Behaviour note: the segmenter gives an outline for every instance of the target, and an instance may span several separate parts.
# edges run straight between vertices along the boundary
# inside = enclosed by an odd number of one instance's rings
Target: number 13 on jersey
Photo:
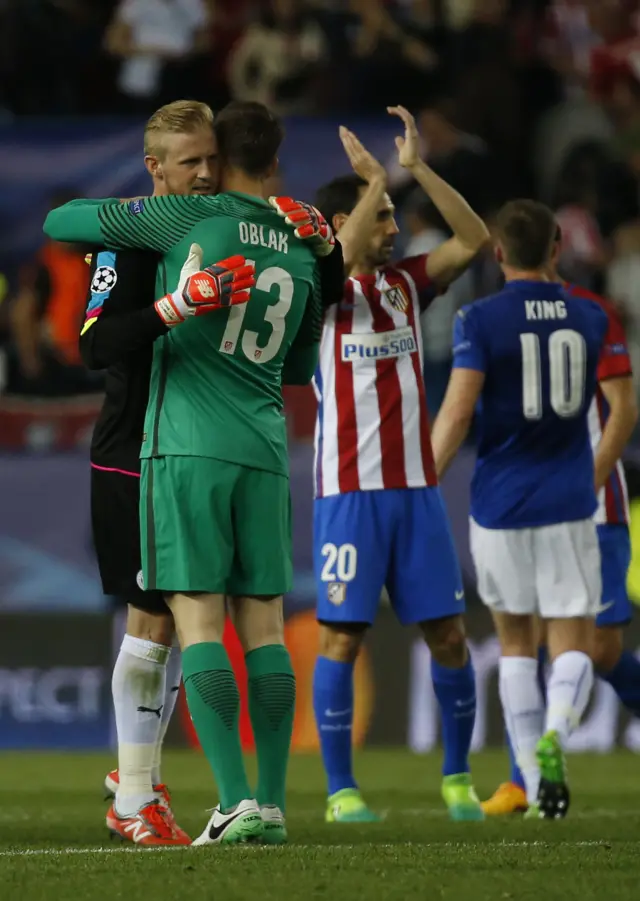
[[[223,354],[234,355],[240,343],[241,350],[248,359],[257,364],[267,363],[277,355],[285,335],[285,319],[291,307],[294,291],[293,277],[281,267],[268,267],[257,278],[254,290],[270,293],[273,287],[277,286],[279,290],[277,302],[266,309],[263,320],[271,325],[271,333],[266,344],[260,348],[258,344],[258,331],[246,329],[241,335],[244,319],[251,301],[231,307],[219,350]],[[255,262],[247,259],[247,263]]]

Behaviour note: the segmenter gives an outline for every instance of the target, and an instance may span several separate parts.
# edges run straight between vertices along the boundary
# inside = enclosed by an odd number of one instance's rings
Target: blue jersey
[[[477,523],[487,528],[505,529],[535,527],[590,518],[596,509],[593,458],[586,415],[596,388],[598,359],[608,326],[607,316],[596,303],[571,296],[561,284],[518,280],[509,282],[501,292],[460,310],[454,325],[454,367],[485,372],[485,381],[477,409],[477,459],[471,490],[471,515]]]

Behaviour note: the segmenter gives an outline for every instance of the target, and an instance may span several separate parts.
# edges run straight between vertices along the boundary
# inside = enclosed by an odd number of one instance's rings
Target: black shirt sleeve
[[[80,352],[84,363],[90,369],[104,369],[116,364],[142,348],[147,347],[168,330],[154,309],[156,272],[159,260],[158,254],[136,251],[95,251],[91,265],[91,280],[85,317],[79,340]]]
[[[323,317],[322,298],[320,293],[321,275],[317,270],[316,284],[311,290],[299,328],[283,362],[282,385],[307,385],[311,380],[318,363],[319,349],[322,331],[322,321]]]
[[[321,300],[323,309],[335,304],[340,303],[343,298],[345,279],[343,251],[338,239],[336,239],[334,250],[330,255],[319,259]]]

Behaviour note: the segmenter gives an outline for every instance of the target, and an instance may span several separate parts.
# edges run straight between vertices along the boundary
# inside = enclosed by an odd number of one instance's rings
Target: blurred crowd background
[[[23,122],[46,116],[49,134],[71,118],[128,117],[142,119],[160,105],[178,97],[197,97],[218,108],[231,98],[263,100],[289,120],[310,117],[315,125],[365,117],[381,120],[386,104],[402,103],[417,113],[425,159],[488,219],[507,197],[532,194],[554,206],[564,233],[564,275],[609,295],[622,311],[640,373],[640,4],[635,0],[90,0],[0,0],[0,130],[6,143]],[[61,313],[56,285],[58,274],[81,283],[86,274],[79,263],[52,247],[33,247],[27,259],[22,252],[2,261],[0,332],[7,356],[5,387],[11,394],[60,395],[95,390],[96,382],[79,369],[73,341],[78,310]],[[424,319],[431,410],[437,408],[448,373],[451,316],[457,306],[494,288],[498,275],[490,260],[482,260]],[[446,227],[394,162],[389,152],[389,177],[402,231],[399,252],[425,250],[441,240]],[[69,184],[47,200],[56,204],[69,195]],[[312,148],[297,146],[298,155],[313,153]],[[308,197],[318,185],[308,184]]]
[[[555,208],[564,235],[563,275],[613,298],[625,322],[638,379],[640,371],[640,0],[0,0],[0,643],[0,746],[105,746],[111,733],[110,667],[120,639],[98,581],[90,535],[87,449],[101,397],[102,374],[85,372],[78,357],[77,338],[89,281],[84,249],[44,241],[41,225],[48,209],[76,196],[140,196],[150,190],[141,155],[144,119],[163,103],[184,97],[204,100],[217,110],[231,98],[261,100],[283,115],[288,133],[282,149],[279,191],[310,200],[321,183],[349,169],[338,136],[338,124],[347,124],[386,165],[399,223],[398,255],[427,251],[447,237],[446,226],[395,160],[397,122],[385,114],[385,105],[402,103],[416,113],[424,158],[490,222],[499,206],[511,196],[536,196]],[[299,684],[308,687],[316,642],[311,551],[313,402],[310,388],[286,391],[295,528],[295,590],[287,599],[288,642],[298,653]],[[382,685],[402,683],[407,709],[384,690],[376,700],[376,712],[388,704],[373,725],[373,739],[427,750],[437,737],[434,700],[426,729],[424,647],[405,632],[393,638],[388,616],[373,669]],[[497,288],[500,271],[487,253],[423,317],[428,402],[433,415],[442,399],[450,367],[451,323],[457,307]],[[464,573],[476,673],[494,674],[499,651],[478,600],[468,545],[468,490],[474,451],[465,449],[442,485]],[[576,739],[577,746],[608,750],[617,738],[617,703],[601,684],[594,714]],[[640,465],[639,439],[627,454],[634,560],[629,576],[630,595],[640,604]],[[100,705],[61,705],[60,699],[85,684],[88,698],[100,682]],[[482,712],[475,747],[502,737],[500,726],[488,737]]]

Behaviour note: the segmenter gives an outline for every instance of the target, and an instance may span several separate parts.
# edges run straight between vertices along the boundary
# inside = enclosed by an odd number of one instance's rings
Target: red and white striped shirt
[[[624,330],[615,309],[609,301],[581,287],[568,284],[567,289],[571,295],[586,298],[599,304],[607,314],[609,321],[609,327],[598,366],[597,375],[599,383],[610,378],[629,376],[632,372]],[[624,524],[629,522],[629,510],[627,486],[622,461],[618,460],[611,475],[598,495],[598,506],[594,517],[596,524]],[[603,392],[598,384],[595,396],[588,411],[588,422],[594,456],[600,442],[609,414],[609,407]]]
[[[435,486],[437,482],[431,444],[423,376],[423,355],[419,315],[437,292],[426,275],[426,255],[421,255],[381,269],[374,275],[349,278],[346,283],[343,302],[328,309],[321,343],[319,364],[314,380],[318,406],[315,440],[316,497],[320,497],[355,491]]]

